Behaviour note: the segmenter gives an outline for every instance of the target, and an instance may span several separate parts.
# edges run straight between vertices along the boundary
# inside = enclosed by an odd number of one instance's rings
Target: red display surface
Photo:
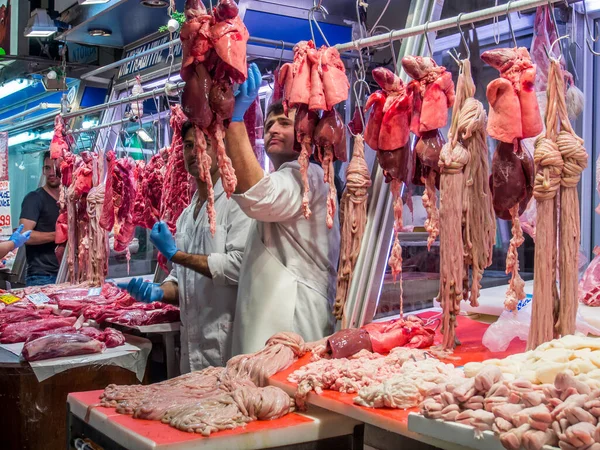
[[[358,420],[408,435],[407,420],[410,412],[418,412],[418,407],[404,410],[385,408],[368,408],[354,404],[353,399],[357,394],[348,394],[330,390],[324,390],[320,396],[311,391],[307,399],[308,403],[346,415]],[[481,342],[483,335],[490,325],[475,321],[459,315],[456,334],[461,343],[454,352],[453,357],[458,358],[446,361],[458,366],[464,365],[469,362],[479,362],[493,358],[503,358],[509,355],[526,351],[526,341],[514,340],[505,352],[494,353],[485,348]],[[287,369],[270,378],[270,384],[282,388],[291,395],[295,392],[297,384],[287,381],[288,376],[296,370],[309,363],[311,355],[307,354]],[[435,311],[419,314],[422,319],[427,320],[436,315]],[[440,344],[442,336],[439,328],[436,333],[435,343]]]
[[[106,416],[109,423],[123,428],[155,443],[159,446],[164,445],[169,445],[197,440],[214,439],[220,439],[247,433],[255,433],[292,427],[314,421],[308,417],[293,413],[272,421],[254,421],[249,423],[244,427],[212,433],[210,437],[205,437],[199,434],[184,432],[157,421],[136,419],[131,416],[117,413],[115,409],[95,406],[99,401],[99,397],[103,390],[81,392],[69,394],[71,398],[88,407]]]

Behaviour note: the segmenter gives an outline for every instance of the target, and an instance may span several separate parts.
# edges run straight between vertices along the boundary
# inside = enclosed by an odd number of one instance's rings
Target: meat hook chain
[[[599,26],[597,22],[594,22],[594,27],[595,31],[593,36],[589,22],[589,18],[586,5],[586,0],[583,0],[582,3],[584,14],[584,19],[587,31],[588,38],[594,42],[594,43],[598,41],[600,38],[599,30]]]

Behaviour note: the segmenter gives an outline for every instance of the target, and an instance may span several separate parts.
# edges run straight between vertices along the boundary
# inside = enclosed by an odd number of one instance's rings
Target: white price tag
[[[42,293],[38,293],[34,294],[30,294],[26,296],[26,298],[36,305],[40,305],[48,303],[51,299],[49,297]]]
[[[88,292],[88,296],[97,296],[101,294],[101,287],[97,287],[95,288],[90,288]]]

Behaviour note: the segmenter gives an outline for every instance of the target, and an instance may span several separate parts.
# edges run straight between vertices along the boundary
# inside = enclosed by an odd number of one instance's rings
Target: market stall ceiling
[[[149,8],[144,6],[137,0],[112,0],[107,3],[87,6],[81,6],[77,5],[63,12],[60,19],[70,24],[72,28],[56,38],[82,44],[121,48],[128,46],[158,31],[159,27],[165,25],[168,19],[166,8]],[[263,11],[284,16],[305,18],[309,8],[313,6],[313,0],[239,0],[240,10],[242,14],[247,10]],[[356,20],[355,5],[355,0],[324,0],[323,4],[329,12],[326,22],[343,25],[345,20]],[[89,31],[94,29],[108,30],[112,33],[108,36],[90,36]],[[185,0],[176,0],[177,11],[183,11]],[[406,5],[410,4],[409,0],[396,2]],[[264,28],[273,25],[273,21],[267,21],[268,26],[264,24]],[[385,4],[386,0],[377,0],[373,2]],[[208,4],[208,0],[203,3]]]

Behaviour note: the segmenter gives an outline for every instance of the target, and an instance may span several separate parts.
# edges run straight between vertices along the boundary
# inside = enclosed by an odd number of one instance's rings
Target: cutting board
[[[122,446],[131,450],[180,450],[203,449],[218,450],[270,448],[324,439],[352,434],[355,426],[361,422],[328,411],[315,408],[308,414],[293,413],[272,421],[255,421],[236,429],[214,433],[209,437],[204,437],[198,434],[180,431],[161,422],[135,419],[131,416],[119,414],[113,408],[89,407],[98,403],[102,390],[69,394],[67,401],[73,414],[85,421],[89,408],[88,424]]]
[[[308,396],[307,400],[309,404],[336,412],[383,429],[421,441],[437,447],[450,448],[446,446],[441,446],[436,438],[416,433],[408,429],[408,417],[410,412],[417,412],[417,408],[405,410],[382,408],[368,408],[353,404],[354,394],[347,394],[325,389],[321,395],[311,392]],[[489,325],[474,321],[466,317],[458,317],[457,335],[462,344],[455,351],[454,355],[457,359],[450,362],[458,366],[463,365],[468,362],[478,362],[492,358],[503,358],[511,354],[523,352],[526,344],[522,341],[515,340],[505,352],[493,353],[486,349],[481,343],[482,337]],[[288,376],[296,370],[309,363],[312,355],[305,355],[289,368],[275,375],[268,380],[270,384],[279,387],[291,395],[295,394],[297,384],[287,381]],[[419,315],[425,319],[435,316],[434,311]],[[436,333],[436,343],[441,342],[441,335],[439,329]],[[457,444],[454,448],[461,448]]]
[[[505,450],[499,440],[491,431],[487,431],[479,438],[475,438],[474,428],[470,426],[451,422],[427,419],[419,414],[411,413],[408,418],[408,427],[410,431],[434,438],[448,444],[439,447],[443,449],[452,449],[451,445],[458,444],[461,448],[465,448],[477,450]],[[560,450],[556,447],[547,445],[542,448],[545,450]]]

